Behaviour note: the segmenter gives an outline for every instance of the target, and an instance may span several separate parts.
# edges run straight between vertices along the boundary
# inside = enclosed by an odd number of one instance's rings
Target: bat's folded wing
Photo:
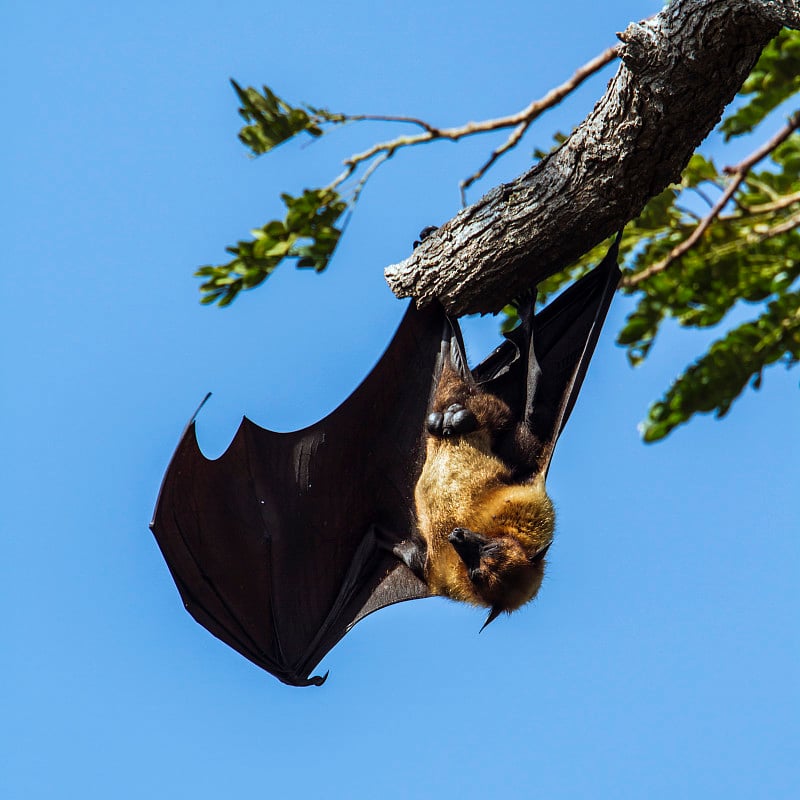
[[[500,397],[509,405],[514,419],[525,424],[540,443],[533,468],[547,472],[556,442],[574,406],[620,277],[617,261],[619,238],[612,245],[601,263],[571,286],[538,313],[534,315],[535,293],[520,310],[520,325],[506,335],[506,340],[472,371],[474,379],[484,390]]]
[[[547,472],[557,440],[574,407],[620,278],[617,262],[619,235],[601,263],[566,290],[533,318],[533,350],[528,378],[525,420],[544,448],[540,463]]]
[[[274,433],[244,419],[228,450],[217,460],[207,460],[198,447],[193,421],[184,433],[164,478],[151,527],[189,613],[210,632],[287,684],[320,684],[325,678],[309,676],[317,664],[354,623],[370,612],[399,601],[427,596],[428,588],[391,554],[391,547],[413,532],[413,491],[420,467],[423,422],[448,330],[442,310],[435,308],[419,311],[411,307],[389,347],[367,378],[339,408],[309,428],[291,433]]]

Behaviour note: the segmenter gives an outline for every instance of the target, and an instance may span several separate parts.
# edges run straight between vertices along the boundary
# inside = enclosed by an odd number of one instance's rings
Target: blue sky
[[[661,6],[656,2],[467,3],[231,3],[19,3],[8,9],[2,31],[5,205],[3,217],[4,441],[2,597],[5,656],[1,659],[0,794],[13,800],[35,798],[459,796],[789,798],[798,784],[798,487],[800,438],[796,372],[770,369],[759,392],[747,391],[723,422],[703,417],[654,447],[641,444],[635,427],[649,404],[716,333],[665,332],[645,367],[633,371],[612,340],[630,306],[619,297],[551,471],[550,486],[560,520],[544,588],[533,605],[477,635],[483,615],[441,600],[401,604],[364,620],[322,662],[332,675],[322,689],[287,688],[211,637],[186,614],[147,526],[164,470],[188,416],[208,389],[215,393],[200,417],[199,436],[207,455],[222,453],[244,413],[264,426],[286,430],[306,425],[339,404],[376,361],[404,311],[383,282],[382,267],[404,258],[420,228],[446,220],[458,210],[457,181],[474,171],[497,142],[487,139],[402,153],[380,170],[365,192],[331,269],[320,276],[285,268],[226,310],[200,307],[194,268],[224,259],[223,248],[280,213],[279,193],[325,183],[338,173],[340,159],[392,133],[382,126],[350,128],[309,146],[288,145],[271,157],[252,162],[236,138],[239,122],[229,77],[245,85],[266,83],[288,99],[355,112],[414,114],[447,125],[520,109],[614,41],[614,32]],[[471,196],[523,171],[533,148],[578,122],[605,88],[606,72],[549,115]],[[496,343],[496,321],[469,323],[469,343],[477,358]]]

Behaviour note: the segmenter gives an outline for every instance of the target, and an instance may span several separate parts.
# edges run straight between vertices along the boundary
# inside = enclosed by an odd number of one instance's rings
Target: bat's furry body
[[[541,584],[544,570],[544,554],[552,539],[555,522],[553,506],[546,493],[543,475],[538,474],[524,481],[515,481],[514,466],[501,458],[493,449],[501,437],[513,437],[517,449],[536,447],[525,430],[513,431],[510,411],[503,401],[468,384],[449,367],[440,380],[433,406],[433,418],[450,408],[465,409],[474,429],[465,432],[449,431],[443,436],[428,429],[425,463],[415,490],[417,525],[426,548],[425,579],[432,593],[476,605],[492,608],[494,612],[513,611],[534,597]]]
[[[226,452],[219,459],[207,460],[198,446],[193,418],[177,446],[162,485],[151,526],[187,609],[210,632],[285,683],[301,686],[322,684],[324,676],[313,675],[314,667],[354,624],[373,611],[403,600],[440,595],[491,609],[488,621],[531,600],[542,582],[545,553],[553,535],[554,513],[544,487],[555,443],[572,410],[619,278],[616,243],[600,265],[537,313],[532,295],[520,308],[520,325],[482,362],[469,370],[456,320],[448,320],[440,307],[410,308],[379,363],[345,402],[324,418],[299,431],[276,434],[245,418]]]

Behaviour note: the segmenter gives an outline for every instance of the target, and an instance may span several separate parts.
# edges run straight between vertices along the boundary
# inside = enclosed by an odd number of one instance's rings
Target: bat
[[[321,685],[327,677],[311,674],[328,651],[364,616],[396,602],[439,595],[489,608],[489,621],[524,604],[538,592],[555,520],[544,486],[555,444],[573,408],[619,279],[616,239],[602,263],[535,314],[535,291],[520,310],[520,323],[482,363],[469,370],[459,327],[438,305],[408,309],[386,352],[356,390],[332,413],[305,429],[288,433],[269,432],[244,418],[227,451],[217,460],[206,459],[197,443],[194,416],[185,430],[165,474],[150,526],[188,612],[215,636],[283,682],[294,686]]]

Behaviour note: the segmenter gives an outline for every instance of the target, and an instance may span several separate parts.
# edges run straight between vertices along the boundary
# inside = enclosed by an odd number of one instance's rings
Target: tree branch
[[[466,205],[466,190],[476,181],[483,177],[491,166],[506,152],[514,148],[527,131],[530,126],[543,112],[559,103],[589,77],[619,56],[619,46],[614,46],[607,49],[578,69],[570,79],[550,91],[542,98],[531,103],[528,107],[518,114],[513,123],[517,125],[506,141],[494,150],[485,163],[473,174],[460,183],[462,205]]]
[[[447,128],[439,128],[415,117],[384,115],[345,115],[346,121],[376,121],[408,123],[424,128],[422,133],[400,136],[385,142],[377,143],[361,153],[351,156],[344,161],[345,170],[326,189],[335,190],[356,171],[359,166],[376,158],[381,163],[391,157],[399,149],[440,140],[455,141],[471,136],[511,128],[515,128],[507,142],[496,150],[485,164],[472,176],[460,184],[462,204],[466,188],[483,175],[502,154],[513,147],[525,133],[532,122],[546,110],[558,104],[588,78],[617,57],[619,48],[615,46],[607,49],[578,69],[567,81],[551,90],[543,97],[530,103],[527,107],[511,115]],[[371,165],[368,170],[371,174],[377,166]]]
[[[786,208],[800,201],[800,191],[793,194],[787,195],[774,202],[748,206],[738,203],[743,212],[750,216],[754,216],[762,214],[769,214]]]
[[[707,215],[685,240],[671,250],[667,256],[660,261],[633,275],[630,275],[623,280],[622,285],[627,288],[632,288],[656,274],[662,272],[679,259],[695,245],[731,199],[752,168],[771,153],[795,131],[800,124],[800,113],[796,113],[778,133],[736,166],[725,170],[733,179]]]
[[[751,70],[764,46],[777,34],[781,24],[800,28],[800,0],[676,0],[649,21],[631,24],[619,37],[622,63],[603,98],[565,144],[515,181],[499,186],[437,230],[403,262],[386,268],[386,278],[396,296],[414,296],[422,306],[438,298],[450,314],[496,311],[533,284],[558,271],[638,215],[648,200],[677,179],[695,149],[715,124]]]
[[[800,226],[800,212],[797,213],[780,223],[772,227],[762,234],[759,235],[758,240],[760,242],[788,232]]]

